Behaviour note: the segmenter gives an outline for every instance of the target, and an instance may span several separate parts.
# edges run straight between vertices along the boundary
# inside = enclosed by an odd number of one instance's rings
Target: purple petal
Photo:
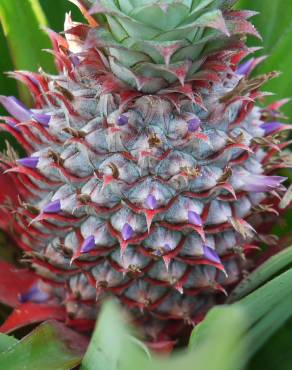
[[[60,200],[56,200],[56,201],[51,202],[44,207],[43,209],[43,213],[57,213],[61,211],[61,204]]]
[[[125,115],[120,115],[117,120],[117,125],[119,126],[123,126],[127,124],[129,120],[129,118]]]
[[[128,240],[133,236],[134,232],[133,228],[127,223],[125,223],[123,227],[121,232],[123,239],[123,240],[127,241]]]
[[[193,132],[197,131],[200,126],[201,122],[201,120],[197,117],[195,117],[187,121],[188,126],[188,130],[189,132]]]
[[[34,76],[32,73],[28,73],[30,74],[27,74],[27,76],[33,83],[36,87],[39,87],[40,85],[39,81]]]
[[[220,258],[214,249],[213,249],[206,245],[204,245],[203,248],[203,254],[204,258],[208,259],[209,261],[221,264],[222,263]]]
[[[243,76],[247,76],[251,71],[253,67],[255,59],[256,58],[253,58],[239,65],[237,70],[236,73]]]
[[[165,245],[164,243],[164,248],[162,248],[166,251],[171,251],[172,250],[171,246],[167,243]]]
[[[95,240],[94,236],[90,235],[92,236],[87,237],[84,241],[81,247],[81,253],[87,253],[91,251],[96,248],[95,241]]]
[[[50,115],[38,113],[33,113],[32,116],[32,118],[36,120],[39,123],[45,127],[48,127],[49,125],[49,124],[51,117]]]
[[[17,127],[17,123],[16,123],[13,121],[8,119],[4,121],[7,123],[5,124],[7,124],[12,128],[19,132],[22,131],[18,128],[20,127]]]
[[[193,211],[188,211],[188,222],[191,224],[198,226],[202,226],[202,221],[200,215]]]
[[[149,194],[146,200],[146,205],[152,210],[156,209],[157,207],[157,201],[154,195],[150,194]]]
[[[266,135],[268,135],[273,132],[276,131],[282,127],[282,123],[278,122],[268,122],[263,124],[259,127],[262,128],[264,130]]]
[[[10,114],[20,121],[26,121],[30,119],[31,117],[31,111],[21,102],[16,98],[13,96],[5,97],[7,96],[0,96],[0,102],[9,113]]]
[[[17,160],[18,163],[23,166],[26,167],[34,169],[37,167],[39,161],[39,157],[27,157]]]
[[[280,187],[282,182],[284,182],[287,178],[279,176],[275,176],[255,175],[250,175],[252,176],[248,176],[244,177],[244,184],[241,186],[242,190],[253,192],[264,192],[279,188]]]
[[[26,107],[23,103],[13,96],[5,97],[7,96],[0,96],[0,102],[10,114],[14,117],[19,121],[27,121],[33,118],[34,119],[41,124],[46,127],[48,127],[51,117],[50,115],[40,113],[36,113]]]
[[[47,293],[39,289],[37,285],[34,285],[25,293],[19,295],[19,302],[22,303],[30,302],[41,303],[45,302],[48,300],[49,296]]]
[[[71,62],[73,63],[74,67],[78,66],[80,64],[80,60],[77,56],[73,55],[70,57]]]

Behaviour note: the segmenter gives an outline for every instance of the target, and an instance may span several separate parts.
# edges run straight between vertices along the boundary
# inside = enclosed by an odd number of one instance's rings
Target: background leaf
[[[53,30],[57,31],[61,31],[63,30],[65,15],[66,12],[71,12],[73,21],[80,22],[84,22],[84,19],[81,14],[78,8],[74,5],[68,0],[62,0],[54,1],[54,5],[52,7],[52,0],[39,0],[42,7],[47,17],[49,25]]]
[[[196,364],[198,360],[201,365],[198,369],[219,370],[217,369],[231,370],[242,369],[245,363],[245,343],[240,339],[243,337],[247,324],[247,317],[241,306],[223,306],[221,307],[216,307],[209,312],[205,320],[195,328],[192,334],[189,345],[190,349],[193,353]]]
[[[279,363],[281,370],[292,370],[291,342],[292,320],[291,318],[278,332],[274,334],[270,341],[262,348],[260,350],[255,357],[254,357],[249,365],[249,370],[272,370],[279,369]]]
[[[117,305],[112,302],[106,302],[104,305],[99,317],[96,328],[93,334],[90,344],[83,360],[81,370],[132,370],[129,364],[125,365],[125,361],[131,361],[138,356],[140,370],[143,369],[142,361],[146,360],[147,356],[145,351],[141,353],[141,347],[137,345],[137,342],[131,340],[131,336],[129,331],[124,324],[124,320]]]
[[[12,336],[10,336],[0,333],[0,353],[7,350],[12,346],[16,344],[19,341],[16,339]]]
[[[20,370],[29,369],[58,370],[65,370],[72,369],[80,363],[87,342],[77,334],[62,324],[52,321],[42,324],[28,335],[1,353],[0,354],[0,363],[2,369]]]
[[[46,18],[37,0],[0,0],[0,18],[4,33],[7,40],[10,51],[11,58],[15,69],[20,69],[37,70],[41,65],[47,72],[53,72],[55,69],[52,57],[48,54],[43,52],[42,49],[46,48],[50,48],[50,42],[48,36],[39,28],[42,26],[47,26]],[[25,89],[21,88],[22,99],[27,100],[28,95]]]
[[[245,323],[244,314],[239,306],[227,307],[218,307],[212,310],[208,316],[207,324],[200,326],[199,333],[194,340],[188,352],[184,351],[180,351],[169,358],[162,358],[154,355],[150,359],[147,352],[139,345],[133,339],[131,331],[124,325],[124,321],[118,306],[112,302],[107,302],[103,307],[96,329],[93,335],[91,343],[84,358],[81,370],[138,370],[179,370],[194,370],[194,363],[196,369],[213,370],[241,370],[244,362],[244,343],[240,340],[246,328]],[[208,334],[204,329],[208,325]],[[218,342],[218,333],[220,333],[220,339]]]
[[[190,341],[190,348],[194,350],[198,350],[202,342],[211,340],[213,327],[220,323],[224,326],[220,332],[220,341],[217,343],[225,342],[228,337],[228,323],[228,318],[232,317],[233,309],[238,309],[243,313],[242,317],[245,321],[245,326],[247,330],[243,333],[241,327],[234,329],[242,341],[241,345],[246,346],[247,350],[244,357],[240,359],[245,365],[251,358],[292,315],[292,287],[290,283],[292,278],[292,269],[283,273],[235,304],[228,306],[216,307],[209,312],[204,320],[193,332]],[[222,352],[234,354],[239,346],[237,342],[233,350],[224,348]],[[220,370],[226,368],[221,366],[217,359],[218,367]],[[212,357],[214,359],[214,350],[212,346]],[[234,367],[237,363],[236,360],[233,361]],[[265,367],[258,366],[257,370]],[[290,358],[292,364],[292,356]]]

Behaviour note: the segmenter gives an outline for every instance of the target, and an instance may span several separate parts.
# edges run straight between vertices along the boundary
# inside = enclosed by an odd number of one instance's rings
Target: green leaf
[[[246,297],[242,299],[238,302],[233,305],[237,305],[242,306],[247,313],[249,320],[249,325],[251,326],[265,315],[277,305],[281,301],[286,297],[291,296],[292,292],[292,268],[283,273],[261,287],[257,289]],[[292,306],[291,308],[291,315],[292,313]]]
[[[249,318],[249,329],[242,340],[248,344],[249,349],[247,353],[246,361],[250,359],[270,338],[292,315],[292,288],[291,284],[292,274],[292,268],[272,280],[245,298],[232,306],[238,305],[245,309],[246,313]]]
[[[19,341],[12,336],[7,335],[0,333],[0,353],[7,350],[8,349],[14,345]]]
[[[274,305],[273,309],[263,316],[261,320],[254,325],[247,335],[245,339],[249,344],[249,348],[247,356],[249,360],[270,338],[275,333],[276,333],[289,318],[292,314],[292,295],[286,297],[275,306]]]
[[[119,315],[116,307],[113,303],[109,302],[104,305],[98,320],[97,326],[88,349],[86,353],[83,361],[81,370],[101,370],[105,369],[112,370],[116,369],[118,361],[121,355],[124,342],[126,335],[126,330],[123,325],[121,320],[118,320]]]
[[[56,370],[66,370],[71,369],[78,365],[81,361],[84,347],[84,343],[79,341],[79,335],[57,322],[51,321],[42,324],[27,336],[0,354],[0,360],[1,368],[14,370],[33,369]]]
[[[208,347],[212,349],[212,356],[208,359],[207,357],[202,365],[205,369],[205,363],[215,361],[218,365],[218,369],[225,369],[227,365],[221,366],[220,359],[220,354],[224,359],[224,354],[236,357],[230,359],[230,365],[241,367],[245,365],[255,352],[264,345],[267,341],[285,322],[292,314],[292,269],[290,269],[259,288],[240,301],[230,306],[223,306],[212,309],[208,314],[205,319],[193,332],[190,341],[190,348],[196,351],[196,362],[199,357],[199,354],[204,343],[208,343]],[[243,321],[243,326],[229,326],[229,320],[236,322],[236,316]],[[214,334],[213,330],[217,331],[217,343],[214,350],[211,340]],[[238,347],[241,352],[244,347],[248,348],[244,357],[237,355]],[[224,347],[229,336],[234,334],[229,346]],[[219,346],[223,346],[220,351],[216,358],[216,352]],[[218,342],[218,333],[220,333],[220,339]],[[237,363],[239,356],[241,361]]]
[[[274,370],[279,368],[279,364],[281,364],[281,370],[292,370],[291,342],[292,320],[291,318],[281,329],[277,331],[269,341],[256,355],[252,360],[249,365],[249,370]]]
[[[246,329],[247,323],[247,318],[242,307],[238,306],[223,306],[221,307],[216,307],[209,312],[204,321],[195,328],[190,339],[189,347],[195,354],[194,360],[202,365],[198,369],[230,370],[241,369],[244,365],[244,344],[241,339]]]
[[[106,302],[104,305],[98,320],[97,326],[92,337],[91,342],[86,353],[83,361],[81,370],[132,370],[130,363],[133,363],[134,359],[138,358],[139,367],[142,370],[143,368],[142,362],[147,361],[148,355],[143,346],[139,341],[133,340],[133,338],[123,322],[124,320],[118,307],[114,302]]]
[[[221,306],[213,308],[207,315],[204,321],[194,329],[191,338],[188,352],[183,351],[176,353],[169,359],[155,357],[149,358],[145,350],[137,345],[124,325],[122,317],[117,307],[112,303],[107,303],[103,309],[90,345],[84,359],[82,370],[136,370],[139,363],[139,370],[159,370],[163,369],[174,370],[180,369],[187,370],[193,370],[195,364],[197,369],[212,370],[236,370],[243,369],[251,357],[283,324],[292,314],[292,268],[267,283],[236,303],[229,306]],[[291,253],[290,248],[287,253],[274,261],[268,271],[274,271],[283,265],[283,258]],[[265,266],[264,273],[256,280],[263,283],[268,275]]]
[[[65,18],[65,12],[71,12],[73,21],[84,22],[84,19],[79,9],[68,0],[49,1],[47,0],[39,0],[40,3],[47,17],[49,23],[52,29],[56,31],[63,31],[63,27]]]
[[[253,291],[271,278],[285,268],[292,264],[292,246],[278,253],[270,258],[264,263],[255,270],[245,279],[239,284],[231,294],[228,300],[229,303],[236,301]]]
[[[142,344],[131,336],[131,332],[123,325],[123,318],[118,307],[113,302],[109,302],[104,305],[95,331],[93,335],[91,343],[84,358],[81,370],[137,370],[138,365],[140,370],[160,370],[162,369],[173,370],[181,369],[186,370],[193,370],[196,363],[196,369],[213,370],[238,370],[242,368],[244,358],[243,353],[244,345],[240,339],[246,329],[244,316],[240,307],[219,307],[212,310],[200,328],[199,338],[189,352],[181,351],[168,358],[163,358],[155,356],[150,357],[148,352]],[[204,335],[204,327],[209,326],[207,336]],[[220,341],[218,341],[218,333],[220,333]]]
[[[45,71],[52,72],[55,70],[52,58],[49,54],[42,51],[41,49],[50,48],[50,41],[48,37],[39,27],[48,25],[46,19],[37,0],[0,0],[0,20],[2,24],[5,36],[6,36],[14,66],[15,69],[36,70],[41,66]],[[24,95],[24,89],[20,90]]]

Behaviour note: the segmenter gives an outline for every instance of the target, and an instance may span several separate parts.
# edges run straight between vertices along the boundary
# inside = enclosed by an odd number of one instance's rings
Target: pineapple
[[[284,101],[263,108],[254,102],[266,96],[259,89],[265,82],[278,75],[274,72],[251,79],[250,73],[261,60],[253,58],[240,62],[256,49],[246,47],[245,35],[261,36],[248,20],[255,12],[231,10],[235,0],[70,0],[81,9],[89,24],[74,23],[67,13],[63,36],[50,31],[59,75],[49,75],[41,70],[39,74],[19,71],[10,74],[28,86],[34,98],[35,106],[30,109],[14,97],[1,96],[0,101],[11,116],[2,118],[1,129],[12,134],[28,153],[19,160],[10,148],[1,159],[1,168],[18,193],[3,198],[1,226],[7,230],[24,253],[25,260],[39,277],[39,281],[28,291],[20,296],[20,301],[61,305],[65,308],[67,324],[86,331],[95,320],[102,301],[109,296],[115,296],[130,313],[148,341],[155,343],[177,338],[202,318],[208,309],[217,303],[224,302],[224,297],[251,267],[251,253],[265,237],[261,231],[265,213],[275,211],[273,207],[284,189],[284,178],[274,174],[275,169],[285,166],[284,144],[279,141],[288,126],[280,122],[281,116],[278,110]]]

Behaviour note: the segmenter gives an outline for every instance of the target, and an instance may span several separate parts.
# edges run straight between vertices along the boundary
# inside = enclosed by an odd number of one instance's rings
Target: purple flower
[[[133,228],[127,223],[125,223],[122,229],[121,233],[124,241],[127,241],[128,240],[133,236],[134,232]]]
[[[212,262],[221,264],[221,262],[220,258],[214,249],[213,249],[206,245],[203,245],[203,257]]]
[[[16,98],[13,96],[5,97],[7,96],[0,96],[0,102],[9,113],[10,114],[18,120],[21,121],[26,121],[31,119],[31,115],[32,115],[31,111],[21,102]]]
[[[261,125],[260,126],[265,132],[266,135],[268,135],[273,132],[276,131],[282,127],[282,123],[278,122],[268,122]]]
[[[81,247],[81,253],[87,253],[91,251],[96,247],[95,243],[95,239],[93,235],[92,235],[88,237],[87,237],[84,241]]]
[[[162,251],[160,249],[156,249],[153,253],[155,255],[159,257],[163,256],[162,255]]]
[[[47,204],[43,209],[43,213],[49,213],[47,214],[57,213],[61,211],[61,204],[60,200],[56,200]]]
[[[167,243],[165,243],[163,248],[164,250],[169,252],[170,251],[172,250],[171,246]]]
[[[197,131],[200,126],[201,122],[201,121],[198,117],[195,117],[191,118],[191,119],[187,121],[188,126],[188,130],[189,132],[193,132]]]
[[[254,62],[255,62],[255,58],[252,58],[247,61],[239,65],[237,70],[236,73],[240,75],[245,76],[249,75],[249,74],[253,68]]]
[[[124,116],[123,114],[119,116],[117,120],[117,125],[119,126],[123,126],[127,124],[129,120],[129,119],[125,114]]]
[[[23,166],[26,167],[34,169],[37,167],[39,161],[39,157],[27,157],[17,160],[18,163]]]
[[[76,67],[80,64],[80,60],[77,56],[73,55],[70,57],[71,62],[73,63],[74,67]]]
[[[146,201],[146,205],[152,210],[156,209],[157,207],[157,200],[154,195],[150,194],[147,197]]]
[[[243,184],[241,185],[241,189],[250,192],[264,192],[276,189],[280,187],[281,183],[285,181],[286,179],[285,177],[277,176],[273,176],[257,175],[251,174],[248,176],[244,176],[241,180]]]
[[[7,96],[0,96],[0,102],[9,113],[11,115],[21,122],[31,120],[29,119],[34,119],[38,122],[45,127],[48,127],[49,121],[50,123],[51,116],[46,114],[34,112],[34,111],[27,108],[23,103],[13,96],[5,97]]]
[[[47,127],[49,126],[49,124],[51,117],[50,115],[39,113],[34,113],[32,112],[31,118],[35,119],[36,121],[42,125],[42,126]]]
[[[17,125],[18,125],[18,124],[10,119],[6,119],[5,121],[7,125],[8,125],[15,130],[19,132],[21,131]]]
[[[202,221],[200,215],[193,211],[188,211],[188,221],[189,223],[194,225],[197,226],[202,226]]]
[[[32,302],[38,303],[42,303],[48,300],[49,296],[47,293],[39,289],[37,285],[33,285],[26,293],[20,294],[19,298],[19,302],[21,303]]]

